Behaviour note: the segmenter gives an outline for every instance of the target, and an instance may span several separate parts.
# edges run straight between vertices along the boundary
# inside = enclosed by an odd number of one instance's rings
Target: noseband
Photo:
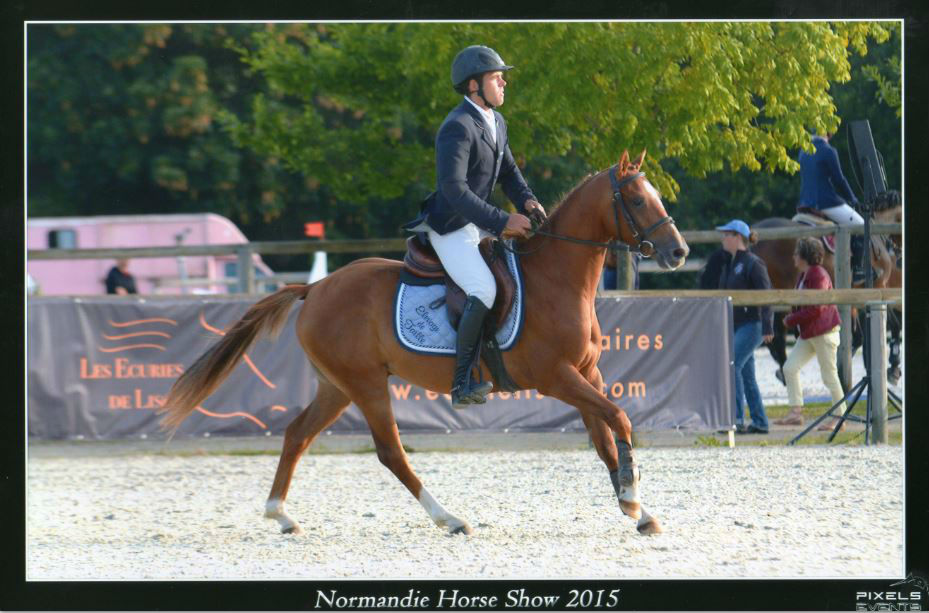
[[[612,202],[617,231],[617,238],[606,242],[598,242],[561,235],[545,231],[541,229],[547,219],[542,218],[533,233],[564,241],[596,247],[605,247],[612,251],[627,251],[639,254],[646,259],[655,253],[655,246],[648,238],[658,229],[667,223],[674,224],[673,218],[667,215],[643,231],[632,215],[621,193],[621,187],[646,175],[640,171],[621,180],[617,179],[615,173],[617,166],[615,165],[608,170],[613,190],[613,197]],[[634,247],[618,238],[621,234],[619,217],[621,213],[624,217],[636,243]],[[520,255],[527,255],[540,249],[542,245],[533,250],[523,251],[507,246],[505,242],[501,242],[505,249]]]

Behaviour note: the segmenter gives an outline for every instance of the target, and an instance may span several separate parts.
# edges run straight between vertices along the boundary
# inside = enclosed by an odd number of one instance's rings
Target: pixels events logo
[[[916,577],[911,573],[906,578],[891,585],[890,587],[896,587],[897,591],[862,591],[856,592],[855,611],[925,611],[925,594],[929,591],[926,579],[920,577]]]

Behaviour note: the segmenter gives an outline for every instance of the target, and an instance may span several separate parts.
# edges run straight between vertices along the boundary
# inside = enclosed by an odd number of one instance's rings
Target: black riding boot
[[[852,281],[853,285],[865,280],[865,268],[863,259],[864,253],[864,235],[854,235],[850,237],[850,244],[852,271]]]
[[[485,403],[485,396],[493,389],[493,384],[489,382],[476,383],[471,380],[471,371],[481,338],[481,334],[485,317],[489,310],[480,299],[474,296],[469,296],[466,301],[458,327],[458,334],[456,344],[456,364],[453,385],[451,393],[453,406]]]

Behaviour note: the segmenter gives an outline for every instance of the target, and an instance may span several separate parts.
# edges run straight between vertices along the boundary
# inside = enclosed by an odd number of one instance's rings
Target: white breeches
[[[429,240],[449,276],[469,296],[475,296],[482,301],[488,309],[492,308],[496,292],[496,283],[491,272],[481,256],[478,246],[481,239],[492,235],[470,223],[457,230],[441,235],[429,228],[428,233]]]
[[[858,212],[854,208],[847,204],[843,204],[838,206],[823,209],[819,211],[840,226],[857,226],[864,225],[864,220]]]

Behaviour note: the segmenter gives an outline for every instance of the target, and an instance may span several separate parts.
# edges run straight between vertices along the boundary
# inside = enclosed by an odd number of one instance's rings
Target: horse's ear
[[[619,175],[622,176],[625,172],[629,164],[629,157],[628,150],[624,150],[622,155],[618,164]]]
[[[644,161],[646,154],[646,149],[643,149],[641,153],[637,159],[632,163],[636,170],[638,170],[641,166]]]

